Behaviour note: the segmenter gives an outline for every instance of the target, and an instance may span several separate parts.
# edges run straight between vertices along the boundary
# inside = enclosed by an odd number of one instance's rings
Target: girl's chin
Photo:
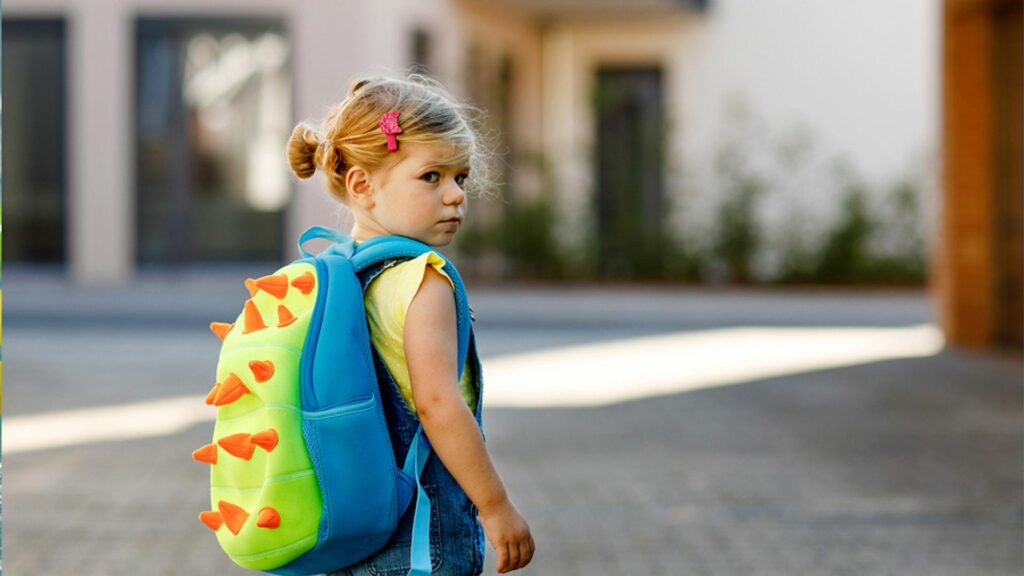
[[[424,244],[431,246],[446,246],[452,243],[458,228],[453,228],[439,232],[433,231],[422,234],[410,235],[405,236],[416,240]]]
[[[434,234],[436,235],[422,236],[406,236],[429,246],[437,247],[446,246],[451,243],[454,237],[454,234]]]

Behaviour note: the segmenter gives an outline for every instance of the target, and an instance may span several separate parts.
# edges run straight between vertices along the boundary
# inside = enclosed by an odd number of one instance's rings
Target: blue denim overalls
[[[446,576],[474,576],[483,573],[485,546],[484,534],[477,517],[478,511],[436,455],[432,453],[425,466],[420,480],[432,503],[429,523],[431,574]],[[415,504],[415,499],[400,520],[393,536],[383,548],[365,560],[339,571],[331,572],[329,576],[406,576],[410,569],[411,536]],[[374,347],[371,346],[385,415],[388,425],[396,462],[404,462],[419,424],[418,420],[403,399],[393,378]],[[473,411],[482,434],[482,370],[475,344],[475,337],[471,328],[466,369],[471,370],[472,381],[477,393],[477,401]],[[386,268],[397,261],[392,259],[373,266],[359,274],[364,293],[370,282]],[[453,282],[462,282],[456,275],[451,275]]]

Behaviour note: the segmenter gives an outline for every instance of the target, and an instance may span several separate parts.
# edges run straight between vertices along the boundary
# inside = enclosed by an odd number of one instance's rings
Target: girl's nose
[[[458,184],[454,182],[450,184],[449,188],[446,192],[446,203],[451,204],[458,205],[464,202],[466,196],[465,192]]]

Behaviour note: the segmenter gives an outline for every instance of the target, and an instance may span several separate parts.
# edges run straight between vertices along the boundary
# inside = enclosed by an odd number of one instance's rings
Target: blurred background
[[[294,240],[310,224],[349,230],[352,217],[330,198],[320,176],[300,183],[288,170],[283,147],[298,120],[318,124],[358,74],[384,69],[418,69],[485,110],[484,127],[499,146],[500,198],[470,198],[465,227],[445,252],[467,280],[484,360],[488,441],[498,469],[534,531],[539,553],[523,574],[1018,574],[1024,564],[1021,414],[1024,239],[1022,0],[821,0],[386,0],[353,4],[321,0],[6,0],[2,10],[4,286],[4,564],[19,574],[239,574],[195,515],[208,507],[207,472],[188,455],[210,439],[212,416],[201,403],[214,375],[219,343],[205,326],[235,317],[247,294],[242,283],[297,257]]]

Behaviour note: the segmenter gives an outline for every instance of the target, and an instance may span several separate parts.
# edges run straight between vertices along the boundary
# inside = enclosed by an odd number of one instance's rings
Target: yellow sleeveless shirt
[[[365,291],[364,299],[371,339],[378,353],[393,377],[403,398],[412,412],[416,413],[408,367],[404,351],[404,326],[408,307],[420,287],[428,264],[452,283],[451,279],[442,269],[444,261],[436,252],[430,251],[415,258],[403,261],[384,270],[370,284]],[[476,403],[476,394],[473,388],[470,363],[467,359],[459,384],[461,394],[472,411]]]

